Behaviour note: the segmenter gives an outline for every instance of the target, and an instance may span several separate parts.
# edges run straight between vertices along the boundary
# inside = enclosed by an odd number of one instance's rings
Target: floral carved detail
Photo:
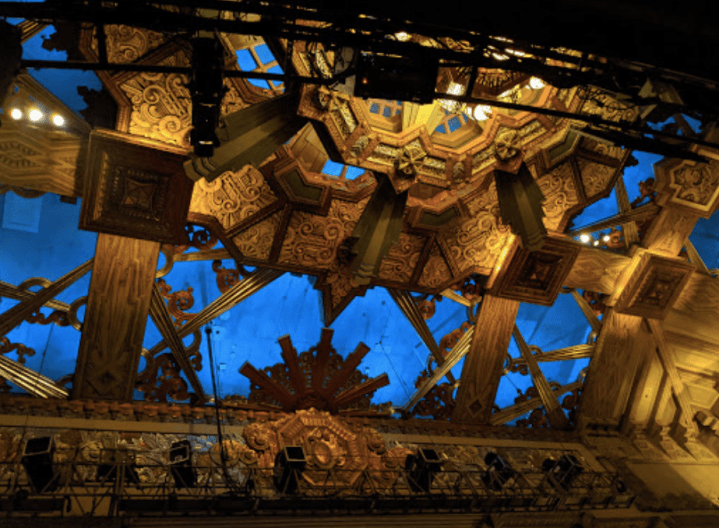
[[[215,217],[226,230],[255,214],[265,207],[277,201],[277,197],[270,188],[261,172],[249,165],[238,171],[229,171],[211,182],[201,179],[195,185],[190,207],[190,211]]]
[[[484,289],[480,283],[481,277],[476,274],[472,274],[453,286],[452,289],[460,292],[463,297],[471,302],[477,302],[481,300],[484,293]]]
[[[638,185],[639,186],[640,196],[638,197],[631,203],[632,207],[636,207],[647,198],[651,204],[652,203],[655,202],[656,195],[655,186],[655,178],[649,178],[646,180],[640,181]]]
[[[194,304],[194,298],[192,294],[193,288],[188,286],[187,290],[170,293],[173,289],[162,279],[158,279],[157,284],[163,297],[168,301],[168,310],[170,314],[175,320],[175,327],[179,328],[188,321],[194,318],[196,314],[186,313]]]
[[[181,369],[175,361],[171,353],[161,353],[154,357],[150,356],[147,350],[143,349],[142,354],[146,361],[145,369],[138,376],[136,387],[138,391],[145,392],[145,401],[168,402],[168,397],[175,401],[183,401],[191,398],[187,383],[181,376]],[[202,367],[201,363],[202,359],[199,349],[201,340],[200,330],[193,332],[193,343],[185,349],[194,370],[199,371]]]
[[[471,218],[462,224],[448,229],[446,237],[446,246],[459,269],[469,271],[474,267],[478,273],[490,273],[510,232],[510,228],[499,221],[499,209],[496,188],[493,182],[487,192],[470,201],[467,205],[470,212]]]
[[[379,278],[382,279],[400,282],[409,282],[425,244],[425,239],[421,237],[402,232],[400,235],[399,241],[392,246],[387,257],[382,260],[379,274]]]
[[[105,25],[108,61],[112,63],[125,64],[133,62],[137,60],[151,50],[157,48],[165,40],[162,34],[151,30],[143,29],[122,25]],[[97,41],[96,30],[93,28],[93,40],[91,48],[97,54]]]
[[[542,204],[545,216],[544,221],[546,228],[553,230],[560,230],[567,211],[576,207],[579,203],[579,199],[575,183],[571,166],[569,162],[565,162],[554,169],[549,173],[541,177],[537,182],[546,200]]]
[[[369,198],[354,203],[337,200],[333,201],[327,216],[321,216],[305,212],[294,212],[290,221],[280,254],[279,263],[296,264],[314,268],[329,269],[336,260],[337,248],[346,238],[350,236]]]
[[[444,282],[453,275],[438,245],[435,244],[430,253],[430,257],[425,265],[419,281],[420,286],[432,288],[440,286]]]
[[[259,486],[271,485],[270,479],[277,455],[286,445],[302,446],[307,462],[306,468],[302,473],[302,486],[320,490],[326,487],[360,491],[370,490],[371,484],[361,477],[366,475],[382,487],[391,486],[398,477],[407,457],[412,451],[401,446],[388,449],[382,436],[370,428],[357,425],[351,426],[326,412],[311,409],[299,411],[295,414],[277,421],[249,426],[243,430],[243,437],[248,447],[256,450]],[[327,479],[327,470],[337,470],[331,479]]]
[[[258,223],[251,226],[233,238],[233,241],[244,257],[255,259],[265,260],[269,259],[270,254],[276,233],[281,221],[281,213],[278,212]]]
[[[17,362],[24,365],[26,362],[26,357],[31,357],[35,355],[35,350],[19,343],[15,344],[11,343],[7,337],[0,337],[0,354],[8,354],[15,351],[17,355]]]
[[[427,154],[418,144],[409,144],[404,147],[400,153],[397,162],[397,172],[398,176],[406,178],[414,178],[417,174]]]
[[[522,140],[516,130],[508,130],[498,135],[494,144],[494,155],[500,160],[507,161],[515,157],[521,152],[522,144]]]
[[[331,345],[333,330],[323,329],[321,340],[317,345],[298,355],[289,336],[284,336],[280,341],[284,361],[259,371],[246,362],[239,371],[251,381],[251,387],[248,402],[281,408],[286,411],[312,408],[329,411],[333,414],[344,411],[356,410],[369,411],[371,397],[377,389],[389,383],[386,373],[371,379],[356,368],[369,350],[363,343],[359,344],[346,362]],[[354,367],[345,367],[347,362]],[[391,406],[388,402],[382,408]]]
[[[606,190],[616,172],[616,168],[610,166],[588,161],[580,158],[578,161],[579,168],[587,197],[591,198]]]
[[[673,173],[674,184],[679,188],[675,196],[679,199],[702,205],[707,205],[715,195],[719,185],[719,162],[713,160],[710,164],[702,163],[691,166],[683,165]]]

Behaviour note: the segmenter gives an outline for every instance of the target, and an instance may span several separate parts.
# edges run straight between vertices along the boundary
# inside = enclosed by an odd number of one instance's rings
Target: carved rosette
[[[396,166],[397,170],[396,174],[401,177],[411,179],[415,177],[419,171],[427,154],[418,144],[410,144],[404,146],[399,155]]]
[[[516,130],[509,130],[498,135],[494,143],[494,154],[496,158],[502,161],[507,161],[515,157],[521,152],[522,146],[522,141]]]

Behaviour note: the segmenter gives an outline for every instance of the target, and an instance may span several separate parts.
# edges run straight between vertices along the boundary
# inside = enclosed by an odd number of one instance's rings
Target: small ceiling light
[[[397,33],[396,32],[395,36],[398,41],[405,42],[410,40],[411,38],[410,34],[406,32],[402,31]]]
[[[532,77],[529,82],[529,85],[531,89],[537,90],[542,88],[546,85],[545,84],[542,80],[536,77]]]
[[[605,235],[603,238],[604,243],[605,242],[609,242],[610,241],[610,237],[609,235]]]
[[[499,61],[504,61],[509,59],[510,58],[506,55],[501,54],[493,52],[492,54],[491,54],[493,58]]]
[[[21,119],[23,116],[23,115],[22,111],[16,108],[15,108],[11,110],[10,114],[12,118],[12,119],[17,120]]]
[[[598,246],[599,245],[599,241],[597,240],[596,239],[593,243],[594,246]]]
[[[527,56],[527,54],[519,50],[509,49],[505,49],[506,52],[510,54],[514,55],[518,57],[523,57]]]
[[[36,109],[32,109],[29,113],[29,119],[34,122],[36,122],[42,119],[43,118],[43,114],[40,110]]]
[[[65,122],[65,119],[60,115],[57,114],[53,116],[53,122],[56,126],[60,127],[64,126]]]
[[[474,119],[478,121],[483,121],[489,119],[489,115],[493,112],[489,105],[477,105],[474,110]]]
[[[580,237],[580,241],[583,243],[589,243],[590,239],[590,236],[586,234],[582,234]]]

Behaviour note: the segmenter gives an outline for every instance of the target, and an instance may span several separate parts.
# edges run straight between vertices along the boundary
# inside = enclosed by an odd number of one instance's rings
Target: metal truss
[[[511,476],[505,477],[479,468],[446,469],[434,474],[429,481],[404,468],[356,471],[338,469],[293,471],[291,477],[298,485],[294,492],[279,489],[274,468],[260,469],[238,465],[222,468],[217,465],[194,467],[194,483],[182,481],[185,474],[166,464],[111,464],[82,460],[80,456],[58,450],[55,455],[52,478],[42,480],[42,489],[34,489],[20,461],[0,465],[0,511],[11,517],[38,516],[124,516],[290,515],[319,513],[408,513],[431,512],[462,513],[474,512],[535,511],[629,508],[635,497],[615,473],[583,472],[567,484],[550,472],[513,470]]]

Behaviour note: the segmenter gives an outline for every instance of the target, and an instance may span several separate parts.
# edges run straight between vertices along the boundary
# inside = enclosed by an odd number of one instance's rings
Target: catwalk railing
[[[11,516],[133,516],[306,514],[440,512],[548,511],[552,510],[626,508],[632,504],[634,496],[616,474],[587,471],[571,475],[554,471],[506,469],[498,472],[485,467],[478,461],[476,468],[445,468],[432,472],[404,468],[351,470],[337,468],[315,469],[250,468],[240,464],[230,467],[215,464],[207,466],[172,465],[165,463],[113,462],[90,462],[76,459],[73,453],[63,454],[57,451],[52,465],[13,463],[0,464],[0,513]]]

